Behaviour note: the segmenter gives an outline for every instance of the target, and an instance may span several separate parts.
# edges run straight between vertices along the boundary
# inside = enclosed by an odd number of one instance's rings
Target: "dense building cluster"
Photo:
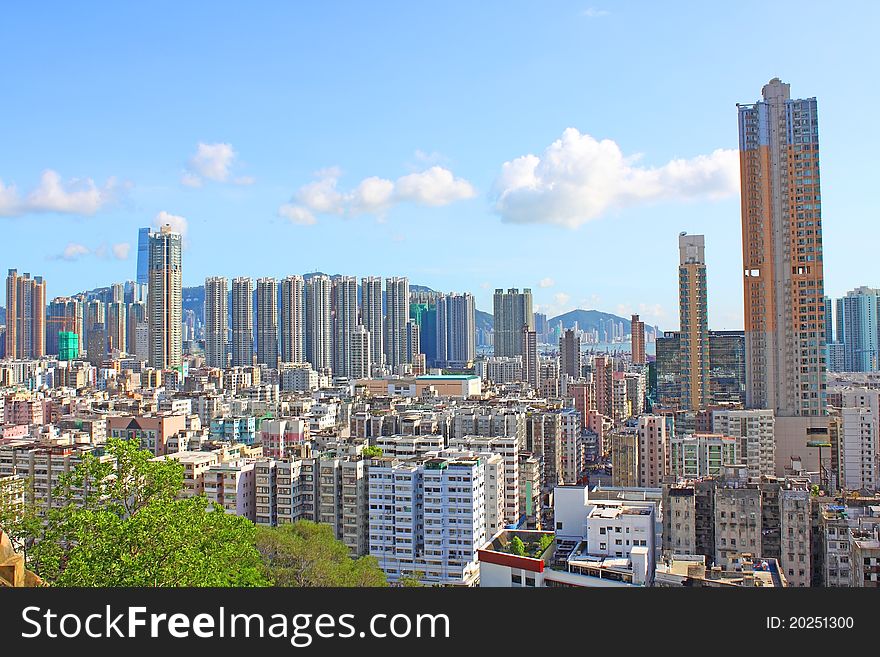
[[[861,287],[838,302],[837,342],[832,342],[830,301],[824,296],[815,99],[791,100],[788,85],[774,78],[758,103],[739,106],[742,185],[745,331],[710,330],[704,236],[679,235],[679,330],[660,333],[639,319],[603,319],[589,328],[534,312],[531,289],[495,289],[491,331],[478,326],[473,294],[438,292],[410,284],[409,279],[310,274],[274,278],[208,277],[201,288],[183,288],[182,237],[168,226],[140,232],[137,280],[46,302],[46,280],[9,270],[3,358],[0,362],[0,504],[53,506],[53,487],[88,453],[104,460],[107,439],[132,440],[159,459],[176,459],[184,469],[184,495],[202,495],[228,512],[270,527],[303,519],[328,524],[354,555],[373,555],[392,583],[413,576],[429,584],[471,586],[880,586],[880,385],[876,291]]]

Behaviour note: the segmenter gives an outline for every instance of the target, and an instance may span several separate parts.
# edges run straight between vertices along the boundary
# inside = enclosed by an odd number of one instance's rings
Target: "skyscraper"
[[[833,305],[831,300],[828,296],[824,296],[824,308],[825,338],[826,344],[832,343],[834,341],[833,336],[834,336],[832,316],[832,311]]]
[[[170,225],[165,224],[159,231],[149,233],[148,284],[147,316],[149,329],[149,365],[158,369],[180,368],[182,364],[182,239],[180,233],[174,232]]]
[[[146,302],[133,302],[127,306],[127,327],[128,352],[135,355],[140,360],[147,360],[149,355],[148,340],[149,330],[147,320]]]
[[[29,272],[19,276],[16,269],[9,269],[6,285],[6,357],[12,359],[35,359],[46,355],[46,282],[39,276],[31,278]]]
[[[281,306],[280,310],[281,350],[281,362],[290,362],[301,363],[305,362],[304,340],[305,324],[304,295],[304,278],[298,275],[285,277],[281,283]]]
[[[349,276],[339,276],[332,280],[333,349],[333,372],[335,376],[352,376],[352,336],[358,324],[357,278]]]
[[[442,364],[438,364],[438,330],[437,305],[440,295],[430,298],[423,298],[428,296],[424,294],[422,300],[416,301],[412,300],[414,296],[411,292],[410,313],[410,319],[418,325],[420,341],[420,353],[425,354],[426,362],[442,368]]]
[[[572,329],[567,329],[559,339],[560,367],[561,374],[567,375],[573,379],[577,379],[581,377],[581,341],[576,332]]]
[[[371,365],[382,365],[384,361],[384,329],[382,295],[382,281],[380,277],[366,277],[361,279],[361,322],[369,332]]]
[[[46,318],[46,353],[50,355],[56,355],[60,354],[59,334],[63,332],[76,334],[77,338],[77,348],[78,352],[83,350],[83,305],[78,299],[67,297],[56,297],[48,306]]]
[[[228,285],[226,277],[210,277],[205,280],[205,303],[204,308],[205,320],[205,348],[206,364],[210,367],[223,368],[227,367],[228,323]]]
[[[257,363],[264,364],[277,369],[279,352],[278,347],[278,311],[277,307],[278,293],[277,281],[273,278],[258,278],[257,283],[257,304],[256,323],[257,351]]]
[[[521,347],[523,380],[531,386],[536,389],[539,383],[539,374],[537,350],[537,336],[536,332],[527,326],[523,326],[520,333],[521,339]]]
[[[789,85],[774,77],[763,89],[761,102],[738,105],[744,279],[744,311],[747,361],[747,405],[752,408],[771,408],[782,417],[823,416],[826,404],[825,321],[817,105],[815,98],[791,100]]]
[[[120,301],[113,301],[107,304],[107,322],[105,327],[108,344],[107,345],[110,354],[114,350],[121,352],[128,352],[127,327],[127,321],[126,304]]]
[[[332,366],[331,295],[332,283],[330,277],[323,275],[316,275],[310,277],[305,284],[305,343],[306,359],[316,371],[330,370]]]
[[[253,366],[253,281],[248,277],[235,277],[232,283],[232,321],[231,325],[232,341],[232,367]]]
[[[510,288],[505,293],[503,289],[496,289],[494,295],[494,356],[511,356],[522,355],[522,336],[523,326],[534,331],[534,316],[531,290],[526,287],[521,294],[517,288]]]
[[[644,365],[646,362],[645,345],[645,327],[644,322],[640,321],[639,315],[633,314],[631,318],[631,341],[632,363],[635,365]]]
[[[440,367],[449,366],[456,364],[466,364],[474,360],[476,355],[475,308],[474,296],[468,293],[458,294],[453,293],[439,297],[436,306],[436,365]]]
[[[406,325],[409,318],[409,283],[407,278],[403,277],[386,278],[386,310],[384,344],[385,362],[393,369],[399,365],[407,362],[407,340]]]
[[[845,297],[838,300],[838,325],[840,329],[837,340],[843,343],[845,371],[871,372],[880,369],[880,313],[877,308],[880,303],[880,290],[862,286],[847,293]]]
[[[679,271],[680,327],[681,407],[693,410],[698,410],[707,406],[710,398],[709,362],[709,346],[705,249],[705,241],[703,235],[689,235],[682,233],[679,237],[680,262]]]
[[[356,379],[369,378],[371,370],[370,353],[370,344],[369,333],[364,325],[357,324],[350,336],[350,359],[351,363],[349,372],[349,376]]]
[[[149,285],[149,249],[150,227],[139,228],[138,239],[137,270],[136,282],[141,285]]]

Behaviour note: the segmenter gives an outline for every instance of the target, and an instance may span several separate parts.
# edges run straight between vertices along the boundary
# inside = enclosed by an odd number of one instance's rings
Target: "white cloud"
[[[544,288],[548,288],[554,286],[555,282],[553,278],[547,277],[539,280],[539,287]]]
[[[589,18],[595,18],[602,17],[610,15],[609,10],[599,9],[591,7],[583,11],[582,15]]]
[[[607,139],[600,141],[573,128],[567,128],[560,139],[545,149],[541,156],[529,154],[504,163],[500,175],[495,183],[495,210],[506,223],[548,223],[574,228],[614,210],[665,200],[684,201],[702,199],[715,200],[735,194],[739,188],[739,164],[737,151],[719,149],[708,155],[702,155],[689,159],[675,159],[659,167],[636,166],[639,155],[625,157],[616,143]]]
[[[39,185],[22,199],[15,185],[11,184],[7,186],[0,179],[0,216],[20,216],[28,214],[49,212],[82,215],[93,215],[112,200],[117,184],[115,178],[110,177],[100,189],[91,178],[81,179],[75,178],[65,182],[59,173],[49,168],[42,173]]]
[[[60,259],[67,260],[75,260],[90,253],[89,248],[82,244],[76,243],[68,243],[60,256]]]
[[[116,259],[123,260],[127,259],[131,248],[131,244],[127,243],[119,243],[112,245],[111,249],[113,254]]]
[[[155,229],[159,229],[166,224],[170,226],[173,231],[180,233],[184,241],[186,240],[188,231],[188,222],[186,218],[181,216],[171,214],[165,211],[161,211],[154,218],[152,224]]]
[[[218,182],[230,182],[237,185],[249,185],[254,183],[255,179],[251,176],[243,176],[233,177],[232,171],[238,155],[230,143],[214,143],[210,144],[198,142],[195,154],[188,160],[187,167],[181,178],[181,184],[191,187],[201,187],[205,179]]]
[[[439,166],[434,166],[423,172],[410,174],[398,179],[394,189],[395,195],[398,199],[412,201],[419,204],[431,206],[443,206],[459,200],[469,199],[476,195],[476,191],[468,181],[460,178],[455,178],[451,171]]]
[[[293,223],[301,225],[311,225],[316,223],[316,219],[312,213],[304,207],[291,204],[284,204],[279,209],[279,215],[290,220]]]
[[[380,215],[399,203],[410,202],[418,205],[435,207],[447,205],[456,201],[474,197],[477,193],[468,181],[455,177],[451,171],[439,166],[434,166],[424,171],[403,176],[394,181],[374,176],[363,179],[354,189],[348,192],[339,191],[338,184],[342,172],[336,167],[315,172],[315,180],[302,186],[294,195],[291,202],[280,207],[279,214],[298,224],[316,224],[316,214],[333,214],[343,216],[350,216],[367,213]]]

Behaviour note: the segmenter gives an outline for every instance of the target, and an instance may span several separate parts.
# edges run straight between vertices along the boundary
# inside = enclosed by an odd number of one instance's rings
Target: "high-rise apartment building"
[[[258,278],[257,283],[257,310],[256,315],[257,363],[266,365],[272,368],[277,368],[279,355],[278,344],[278,289],[276,279],[272,278]]]
[[[323,275],[316,275],[309,278],[305,284],[305,343],[306,359],[316,371],[330,370],[332,366],[331,295],[332,283],[330,277]]]
[[[9,269],[6,285],[6,357],[12,359],[25,359],[38,358],[46,355],[46,283],[40,275],[32,278],[28,272],[21,275],[14,269]]]
[[[141,302],[133,302],[127,305],[127,329],[128,351],[140,360],[147,360],[149,355],[149,328],[147,320],[147,306],[145,301]]]
[[[740,147],[745,327],[747,363],[747,405],[752,408],[770,408],[782,417],[823,416],[826,403],[825,321],[818,127],[816,98],[790,99],[790,85],[775,78],[762,88],[762,101],[738,105]]]
[[[62,297],[56,297],[48,306],[46,314],[46,353],[50,355],[60,355],[59,336],[61,332],[77,334],[77,351],[82,351],[84,347],[83,340],[83,305],[78,298]]]
[[[506,290],[500,289],[495,290],[493,302],[494,318],[494,356],[511,356],[522,355],[522,336],[523,326],[534,331],[534,318],[532,296],[531,290],[527,288],[520,293],[516,287]]]
[[[561,374],[577,379],[581,377],[581,341],[577,333],[571,329],[566,329],[559,340],[560,366]]]
[[[705,238],[701,235],[688,235],[683,233],[679,237],[680,266],[679,270],[680,344],[681,389],[681,407],[696,410],[708,405],[710,392],[709,369],[709,343],[705,248]]]
[[[473,361],[476,355],[475,310],[475,304],[473,295],[467,293],[443,295],[436,302],[436,349],[435,364],[439,367],[467,364]]]
[[[111,301],[107,306],[107,320],[106,324],[108,353],[112,353],[113,351],[128,352],[128,340],[127,306],[121,301]]]
[[[350,362],[349,372],[348,376],[354,379],[362,379],[371,377],[371,361],[370,336],[365,326],[358,323],[349,336]]]
[[[331,311],[333,319],[333,330],[332,343],[333,357],[332,368],[335,376],[352,376],[352,337],[358,323],[357,278],[349,276],[339,276],[332,279],[332,288]]]
[[[755,478],[774,475],[775,467],[774,415],[771,409],[751,409],[749,410],[714,410],[712,417],[712,428],[714,433],[734,438],[739,442],[738,451],[741,464],[746,465],[749,477]]]
[[[537,333],[524,325],[521,330],[521,346],[523,380],[535,389],[539,384],[539,364],[537,350]]]
[[[385,362],[393,369],[402,364],[407,362],[407,340],[406,325],[409,318],[409,280],[403,277],[386,278],[386,309],[384,341]]]
[[[833,305],[831,300],[828,296],[824,296],[824,309],[825,313],[824,317],[825,329],[825,340],[827,345],[834,342],[833,318],[832,311]]]
[[[204,308],[205,336],[205,351],[206,363],[209,367],[222,368],[227,367],[228,325],[228,285],[226,277],[208,277],[205,282],[205,304]]]
[[[182,235],[173,231],[170,225],[165,224],[160,230],[149,234],[149,254],[148,265],[149,273],[147,309],[149,332],[149,362],[152,367],[159,369],[181,368],[182,362]]]
[[[880,307],[880,290],[863,286],[850,291],[845,297],[837,300],[838,328],[838,341],[843,343],[845,371],[871,372],[880,369]]]
[[[281,361],[287,363],[305,363],[305,352],[304,343],[305,335],[304,280],[302,276],[295,275],[284,278],[281,283]]]
[[[242,366],[249,367],[253,365],[253,281],[248,277],[235,277],[232,282],[232,310],[231,323],[232,345],[232,367]]]
[[[361,322],[369,332],[371,364],[381,366],[384,362],[384,330],[382,292],[382,279],[378,277],[366,277],[361,279]]]
[[[632,363],[635,365],[643,365],[646,363],[645,342],[645,327],[644,322],[640,321],[639,315],[633,314],[631,318],[631,349]]]

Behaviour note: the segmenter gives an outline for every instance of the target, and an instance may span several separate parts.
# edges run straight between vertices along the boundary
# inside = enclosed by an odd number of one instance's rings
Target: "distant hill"
[[[581,330],[600,330],[600,322],[606,322],[610,319],[616,322],[622,322],[624,327],[624,333],[629,333],[631,324],[631,320],[620,316],[595,310],[589,310],[577,309],[552,318],[548,320],[551,327],[555,326],[561,321],[565,329],[573,328],[576,322]]]
[[[494,324],[494,319],[493,314],[475,309],[475,324],[477,329],[481,329],[487,331],[492,331]]]

